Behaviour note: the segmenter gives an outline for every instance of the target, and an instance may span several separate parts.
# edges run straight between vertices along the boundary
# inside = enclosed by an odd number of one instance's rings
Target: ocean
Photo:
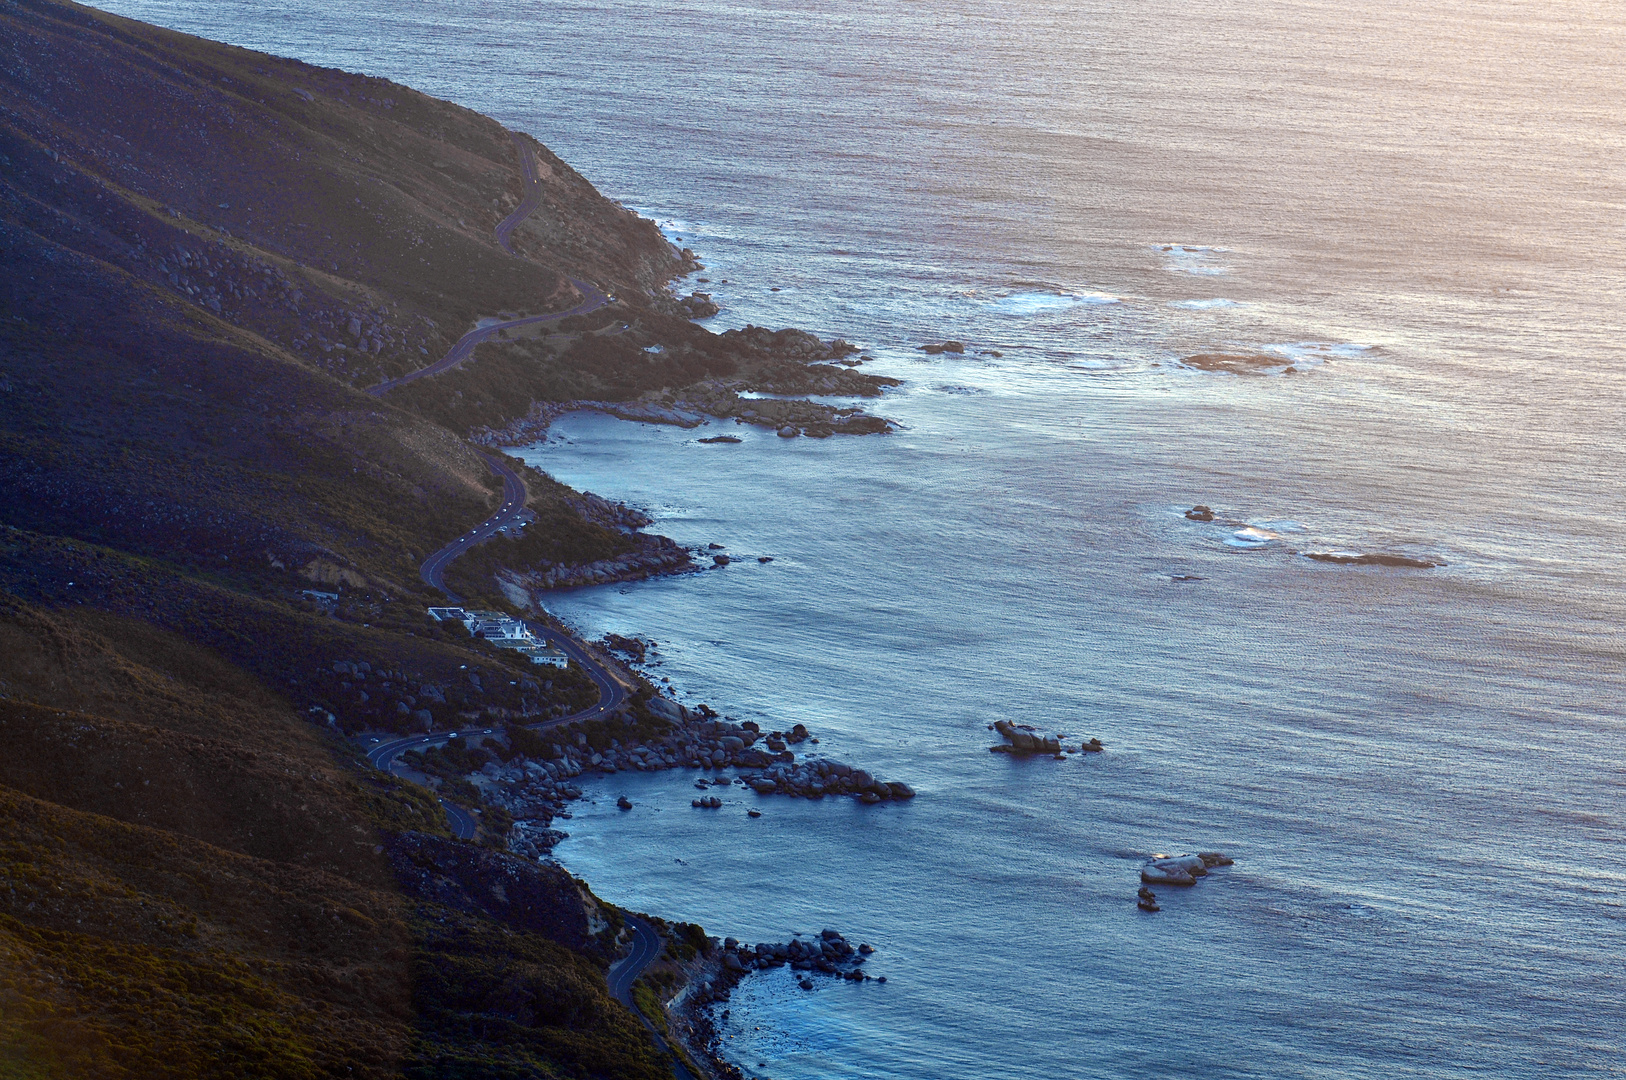
[[[110,10],[259,49],[392,78],[525,129],[701,257],[722,312],[711,326],[794,325],[861,344],[870,370],[905,380],[870,408],[899,422],[889,437],[787,440],[729,423],[689,432],[573,413],[522,455],[567,483],[644,507],[679,542],[726,545],[725,569],[551,596],[549,607],[584,632],[644,635],[677,697],[776,728],[806,722],[825,754],[914,785],[915,801],[871,807],[730,794],[722,811],[693,811],[688,774],[618,775],[593,782],[556,855],[609,900],[755,942],[831,927],[875,946],[874,982],[797,990],[785,969],[745,981],[723,1027],[731,1056],[751,1077],[970,1080],[1043,1077],[1523,1077],[1615,1074],[1626,1047],[1626,748],[1623,744],[1626,320],[1626,8],[1509,2],[1001,3],[339,0],[316,7],[116,0]],[[1145,915],[1134,907],[1138,867],[1151,853],[1202,849],[1237,860]],[[1021,761],[988,752],[1000,717],[1107,745],[1101,755]],[[1314,561],[1309,554],[1402,555],[1431,569]],[[1244,357],[1245,375],[1181,365],[1193,355]],[[968,344],[964,356],[918,351],[950,337]],[[725,429],[743,444],[698,444]]]

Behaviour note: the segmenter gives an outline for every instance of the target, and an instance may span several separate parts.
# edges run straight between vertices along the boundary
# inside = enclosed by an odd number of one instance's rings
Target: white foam
[[[1174,272],[1203,276],[1217,276],[1227,274],[1231,268],[1217,262],[1215,257],[1228,253],[1229,249],[1223,247],[1207,245],[1163,244],[1157,246],[1158,251],[1169,263],[1167,269]]]
[[[1336,343],[1309,341],[1269,344],[1262,347],[1262,351],[1282,356],[1289,363],[1302,367],[1312,367],[1331,359],[1347,359],[1356,358],[1371,350],[1372,346],[1356,343]]]
[[[1170,302],[1166,305],[1173,308],[1192,310],[1207,310],[1243,307],[1248,306],[1242,302],[1221,298],[1212,298],[1210,299],[1196,299]]]
[[[1225,544],[1229,546],[1247,549],[1262,547],[1281,539],[1280,535],[1274,531],[1253,526],[1248,526],[1235,532],[1232,537],[1225,540]]]
[[[1101,306],[1119,303],[1121,298],[1103,293],[1036,292],[1021,292],[1007,295],[984,303],[990,310],[1003,314],[1019,316],[1039,315],[1063,311],[1082,306]]]

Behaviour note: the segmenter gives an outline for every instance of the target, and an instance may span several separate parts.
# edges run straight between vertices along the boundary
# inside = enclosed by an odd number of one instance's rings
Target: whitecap
[[[1211,276],[1223,275],[1229,272],[1230,267],[1218,263],[1215,257],[1229,252],[1229,248],[1207,245],[1164,244],[1157,247],[1169,264],[1166,268],[1171,271],[1196,275]]]
[[[1224,541],[1227,546],[1249,549],[1262,547],[1281,539],[1280,535],[1273,531],[1253,526],[1248,526],[1235,532],[1232,537]]]
[[[1120,303],[1120,298],[1108,294],[1096,293],[1021,292],[1010,294],[984,303],[988,308],[998,313],[1019,316],[1039,315],[1063,311],[1082,306],[1098,306]]]
[[[1364,344],[1309,341],[1269,344],[1262,347],[1265,352],[1281,356],[1288,362],[1300,367],[1313,367],[1331,359],[1347,359],[1356,358],[1370,351],[1372,347]]]
[[[1206,310],[1232,308],[1247,306],[1241,302],[1222,298],[1211,298],[1209,299],[1195,299],[1169,302],[1167,306],[1174,308],[1193,310]]]

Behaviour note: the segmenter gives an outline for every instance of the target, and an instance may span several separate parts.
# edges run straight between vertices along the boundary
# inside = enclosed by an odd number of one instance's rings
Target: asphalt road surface
[[[529,143],[518,132],[511,132],[511,138],[515,145],[522,169],[524,192],[522,199],[513,212],[496,227],[495,233],[498,243],[510,254],[516,254],[511,247],[510,239],[513,229],[536,209],[540,201],[541,189],[535,165],[534,153]]]
[[[527,491],[520,477],[497,456],[482,453],[490,469],[502,478],[503,484],[502,504],[498,511],[486,520],[433,554],[421,565],[420,574],[422,580],[447,596],[450,601],[456,603],[459,599],[446,588],[443,578],[446,567],[463,552],[496,534],[499,530],[516,522],[527,501]]]
[[[668,1053],[672,1053],[665,1040],[632,1001],[632,985],[646,968],[661,955],[663,946],[660,937],[651,924],[645,920],[629,913],[624,913],[627,924],[635,931],[632,951],[613,965],[606,976],[611,994],[642,1021],[659,1047]],[[680,1080],[693,1080],[693,1075],[673,1053],[671,1063],[675,1076]]]
[[[459,600],[444,585],[444,572],[454,559],[517,520],[529,497],[522,478],[499,457],[483,453],[489,467],[503,479],[502,503],[497,512],[429,557],[420,568],[421,578],[455,604]],[[531,730],[542,730],[604,715],[625,701],[626,690],[580,641],[541,624],[528,622],[533,634],[559,649],[588,674],[599,690],[599,702],[572,715],[527,725]],[[594,310],[609,302],[609,297],[592,286],[572,278],[584,302],[567,311],[490,325],[465,335],[440,362],[369,389],[377,397],[400,385],[456,367],[472,354],[475,346],[503,329],[559,320]],[[659,1048],[672,1054],[663,1037],[632,1003],[631,985],[662,952],[661,938],[647,921],[629,914],[627,918],[634,932],[633,951],[616,963],[608,974],[611,993],[646,1025]],[[398,755],[411,749],[444,744],[454,737],[480,738],[493,729],[469,728],[414,735],[378,743],[366,752],[370,764],[381,771],[396,772]],[[509,237],[514,227],[538,206],[540,189],[530,145],[514,135],[524,173],[526,193],[518,207],[497,228],[497,241],[512,254]],[[461,839],[473,839],[478,825],[470,814],[449,801],[439,800],[454,834]],[[693,1075],[674,1054],[671,1065],[678,1080],[693,1080]]]
[[[580,303],[565,311],[488,324],[463,335],[439,361],[392,380],[387,380],[368,389],[369,394],[381,396],[405,384],[453,369],[471,357],[477,345],[505,330],[558,321],[577,315],[586,314],[610,303],[610,297],[592,285],[575,278],[568,278],[583,299]],[[524,173],[525,195],[514,211],[497,226],[496,238],[505,251],[514,255],[509,239],[514,228],[539,205],[540,189],[531,146],[516,134],[514,138]]]

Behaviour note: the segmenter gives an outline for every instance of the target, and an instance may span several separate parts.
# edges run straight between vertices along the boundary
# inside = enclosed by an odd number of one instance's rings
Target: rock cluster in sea
[[[888,800],[906,800],[914,797],[915,793],[906,783],[880,780],[867,771],[823,758],[794,763],[782,762],[770,766],[758,775],[743,777],[745,784],[760,794],[782,794],[819,799],[827,794],[852,796],[867,804],[873,804]]]
[[[1233,860],[1218,852],[1201,852],[1179,856],[1156,855],[1143,866],[1140,872],[1141,881],[1147,885],[1163,885],[1190,886],[1195,884],[1196,879],[1207,875],[1212,868],[1233,865]]]
[[[805,940],[799,934],[790,942],[746,944],[731,937],[724,939],[720,962],[723,970],[739,974],[754,970],[765,970],[788,965],[795,971],[804,973],[800,983],[804,989],[813,989],[811,977],[815,975],[837,976],[850,981],[862,981],[870,977],[861,968],[876,950],[867,944],[853,946],[836,930],[826,929],[816,936],[810,936]]]
[[[1446,562],[1438,557],[1409,555],[1392,552],[1366,552],[1337,550],[1303,551],[1286,548],[1312,561],[1343,566],[1375,566],[1392,568],[1431,569],[1447,566]],[[1226,528],[1239,528],[1243,530],[1237,538],[1249,540],[1244,546],[1253,547],[1265,542],[1283,539],[1273,532],[1249,525],[1246,521],[1223,516],[1208,505],[1198,504],[1183,512],[1186,519],[1205,524],[1213,523]],[[1191,575],[1175,575],[1175,580],[1202,580]]]
[[[1007,743],[989,748],[994,752],[1021,755],[1045,754],[1059,756],[1065,751],[1058,735],[1042,735],[1032,725],[1018,725],[1005,720],[997,720],[990,727],[1006,739]],[[1080,743],[1079,752],[1088,753],[1100,752],[1105,748],[1098,737]],[[1069,746],[1065,752],[1074,752]]]
[[[780,794],[800,797],[849,796],[868,804],[913,798],[915,793],[906,783],[880,780],[868,771],[825,758],[797,760],[791,746],[816,741],[800,722],[787,731],[763,732],[755,722],[736,723],[704,710],[694,711],[660,696],[651,696],[639,707],[668,722],[663,734],[640,740],[626,727],[626,739],[596,737],[597,748],[582,730],[558,729],[543,733],[542,751],[534,757],[516,755],[504,765],[491,761],[471,777],[485,801],[508,810],[518,822],[508,840],[513,851],[539,858],[567,834],[548,828],[555,816],[569,817],[565,803],[582,797],[582,790],[572,782],[585,772],[654,771],[686,767],[705,770],[740,769],[739,782],[761,795]],[[720,797],[709,795],[692,800],[695,808],[719,809],[723,804]],[[630,715],[618,711],[604,721],[612,731],[618,722],[631,723]],[[696,786],[728,785],[725,776]],[[625,645],[635,639],[617,639]]]

